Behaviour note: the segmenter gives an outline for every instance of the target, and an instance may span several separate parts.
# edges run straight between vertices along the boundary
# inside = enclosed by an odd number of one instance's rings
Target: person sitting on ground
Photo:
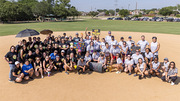
[[[49,58],[49,56],[46,56],[44,61],[43,62],[44,74],[46,74],[47,72],[48,76],[49,78],[50,76],[50,74],[53,67],[52,62]]]
[[[13,77],[12,77],[14,81],[18,83],[22,82],[22,80],[24,77],[24,73],[22,73],[20,65],[20,62],[16,61],[15,63],[15,67],[12,72]]]
[[[168,58],[164,58],[164,60],[162,68],[163,74],[162,73],[163,77],[165,74],[165,70],[168,69],[169,63],[169,59]]]
[[[24,78],[25,80],[29,80],[30,79],[28,78],[33,79],[32,77],[34,72],[32,64],[30,64],[29,60],[25,60],[25,63],[22,67],[22,73],[24,73]]]
[[[72,61],[70,60],[70,56],[68,55],[66,55],[66,59],[64,59],[64,66],[65,72],[68,76],[69,75],[68,70],[71,71],[75,68],[72,67]]]
[[[74,53],[70,53],[70,59],[72,63],[72,67],[75,67],[77,63],[77,59],[74,55]]]
[[[106,65],[107,62],[106,61],[105,55],[103,54],[102,53],[98,59],[98,63],[101,63],[102,64],[102,68],[103,68],[105,72],[107,68]]]
[[[133,66],[134,62],[132,58],[131,60],[131,55],[128,55],[126,60],[125,61],[125,67],[124,72],[127,72],[125,73],[129,72],[129,75],[131,75],[133,68]]]
[[[37,57],[35,62],[34,63],[35,76],[38,77],[39,75],[39,71],[41,75],[41,78],[45,78],[43,76],[42,63],[40,59],[40,57]]]
[[[98,59],[100,55],[96,50],[94,50],[92,56],[93,63],[94,62],[98,62]]]
[[[56,58],[54,62],[53,62],[55,70],[58,70],[59,68],[59,72],[62,72],[62,61],[61,61],[59,56],[56,56]]]
[[[90,54],[88,53],[90,52],[86,52],[86,54],[84,60],[86,61],[86,65],[89,66],[89,64],[92,60],[92,58]]]
[[[146,78],[144,77],[148,76],[148,72],[146,68],[147,68],[146,63],[144,63],[142,58],[139,58],[138,61],[137,67],[135,69],[135,73],[137,73],[133,76],[137,76],[138,71],[140,74],[139,75],[139,79],[142,79],[142,77]]]
[[[150,74],[153,75],[155,74],[156,76],[160,76],[160,69],[161,65],[159,61],[158,62],[158,57],[155,57],[153,62],[151,62],[150,67]]]
[[[117,70],[116,74],[120,74],[123,70],[123,65],[122,67],[123,63],[120,57],[120,54],[117,53],[116,55],[117,63],[115,66],[117,69]]]
[[[148,48],[146,48],[145,53],[145,59],[147,66],[148,69],[150,69],[150,64],[152,63],[153,59],[153,54],[152,54],[150,49]]]
[[[177,80],[178,69],[176,67],[175,62],[171,61],[173,62],[170,62],[168,67],[165,72],[165,77],[164,75],[161,79],[164,81],[171,83],[171,85],[174,85],[176,80]]]
[[[84,60],[84,56],[80,56],[82,57],[78,60],[77,67],[78,74],[82,73],[86,73],[85,72],[87,69],[86,61]]]

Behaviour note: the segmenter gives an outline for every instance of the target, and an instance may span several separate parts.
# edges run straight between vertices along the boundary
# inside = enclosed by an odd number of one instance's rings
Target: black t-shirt
[[[67,48],[67,44],[65,43],[60,43],[59,46],[60,44],[61,48]]]
[[[36,54],[34,51],[34,54],[33,52],[34,60],[38,57],[42,58],[42,54],[38,53],[40,54]]]
[[[60,60],[64,63],[65,56],[60,55]]]
[[[12,61],[11,65],[12,64],[14,64],[17,60],[17,53],[13,52],[9,52],[5,55],[6,59],[7,57],[9,61]]]
[[[69,49],[67,51],[68,56],[69,55],[71,54],[69,53],[74,53],[74,57],[76,54],[76,50],[74,48],[73,50]]]
[[[60,51],[59,47],[55,48],[55,46],[52,50],[53,53],[56,49],[57,50],[59,54],[60,52]]]
[[[53,62],[56,67],[61,66],[58,64],[63,62],[59,59],[59,61],[56,60]]]
[[[14,68],[13,71],[16,75],[19,75],[21,72],[21,67],[17,68]]]
[[[73,41],[77,42],[80,41],[80,37],[75,37],[74,36]]]
[[[77,63],[77,57],[76,59],[75,57],[71,59],[72,63]]]
[[[26,59],[30,61],[31,65],[34,59],[34,56],[33,55],[29,56],[28,53],[25,57],[25,61]]]
[[[19,45],[16,45],[16,49],[17,53],[20,53],[20,49],[23,47]]]

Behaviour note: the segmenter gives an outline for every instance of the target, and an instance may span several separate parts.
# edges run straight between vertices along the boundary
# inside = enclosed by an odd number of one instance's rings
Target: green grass
[[[89,30],[94,29],[101,29],[101,31],[121,31],[140,32],[156,33],[175,34],[180,34],[180,23],[170,22],[153,22],[135,21],[117,21],[111,20],[113,21],[107,20],[96,20],[90,19],[89,20],[70,22],[52,22],[34,23],[30,23],[12,24],[0,24],[0,36],[11,35],[16,34],[22,30],[27,29],[25,28],[34,29],[40,31],[44,29],[50,29],[54,31],[84,31],[87,26]]]

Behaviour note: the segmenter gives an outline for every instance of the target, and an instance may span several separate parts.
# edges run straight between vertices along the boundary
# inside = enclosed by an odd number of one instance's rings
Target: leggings
[[[175,82],[177,78],[177,76],[172,76],[174,77],[170,77],[168,78],[172,80],[171,81]],[[164,81],[166,81],[166,79],[164,75],[161,79]]]

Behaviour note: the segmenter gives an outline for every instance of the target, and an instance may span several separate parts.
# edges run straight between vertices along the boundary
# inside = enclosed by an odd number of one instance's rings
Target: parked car
[[[162,17],[155,20],[158,22],[160,22],[164,21],[164,18]]]
[[[142,20],[145,21],[149,21],[149,19],[150,18],[146,17]]]
[[[124,20],[131,20],[131,18],[129,17],[124,17]]]
[[[123,18],[119,17],[115,18],[112,20],[123,20]]]
[[[160,18],[158,17],[152,17],[154,18],[150,19],[150,21],[155,21]]]
[[[107,20],[113,20],[113,18],[107,18]]]
[[[133,18],[130,20],[135,21],[140,21],[140,18]]]
[[[173,22],[174,20],[174,18],[170,17],[172,18],[168,18],[166,19],[167,21],[168,22]]]
[[[172,21],[175,22],[180,22],[180,19],[178,18],[176,18]]]

